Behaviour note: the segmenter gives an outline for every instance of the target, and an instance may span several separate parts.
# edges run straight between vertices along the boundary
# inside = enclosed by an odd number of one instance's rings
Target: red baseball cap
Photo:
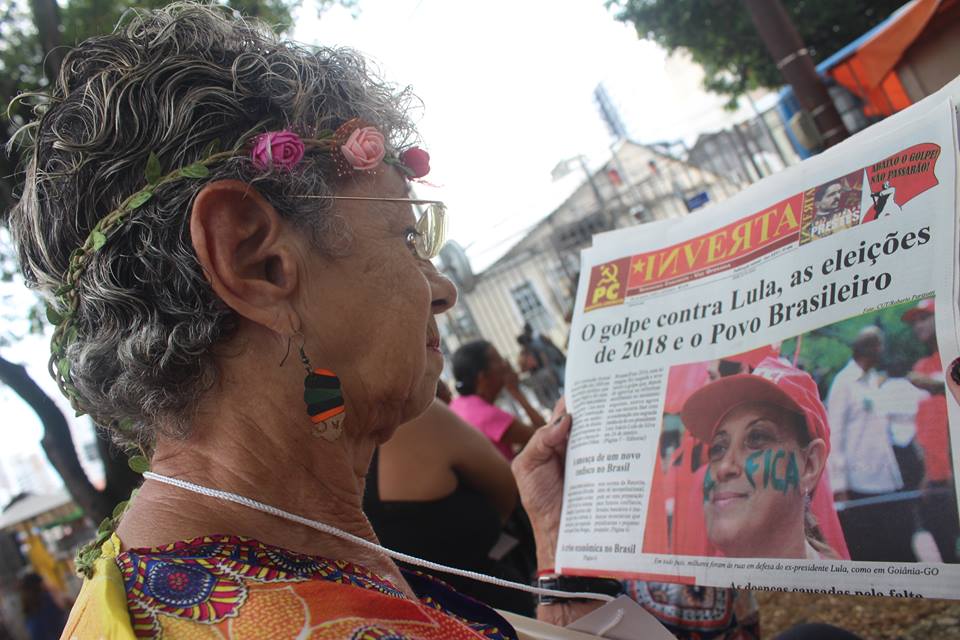
[[[680,414],[685,427],[700,440],[709,441],[721,420],[735,407],[748,402],[769,403],[799,414],[805,418],[809,437],[824,439],[829,454],[830,447],[829,428],[825,407],[820,399],[818,387],[811,376],[777,358],[767,357],[759,363],[752,373],[735,375],[718,379],[693,393],[686,402]]]
[[[935,303],[933,298],[927,298],[922,300],[914,307],[906,311],[901,317],[902,321],[909,324],[935,313]]]

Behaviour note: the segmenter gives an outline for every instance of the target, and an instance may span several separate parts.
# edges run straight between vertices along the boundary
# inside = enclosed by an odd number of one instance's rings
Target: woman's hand
[[[514,460],[512,466],[522,502],[530,519],[536,541],[538,569],[552,572],[555,568],[556,548],[562,503],[565,453],[572,420],[565,410],[565,404],[562,398],[555,407],[549,425],[537,430],[524,449]],[[600,607],[603,603],[596,601],[574,601],[538,607],[538,619],[564,627],[584,615]]]
[[[519,377],[517,373],[511,365],[504,360],[504,369],[503,373],[504,379],[504,384],[509,393],[512,395],[519,393],[520,389]]]
[[[554,563],[562,500],[565,453],[572,420],[565,410],[565,403],[562,398],[555,407],[549,426],[537,430],[522,451],[513,461],[512,468],[524,507],[529,517],[536,537],[538,569],[553,569]]]

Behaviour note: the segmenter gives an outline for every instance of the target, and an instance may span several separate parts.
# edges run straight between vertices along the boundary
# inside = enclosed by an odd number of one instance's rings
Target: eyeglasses
[[[354,196],[337,196],[306,195],[297,197],[318,199],[395,202],[417,205],[427,205],[418,218],[413,229],[409,230],[405,239],[414,251],[417,258],[424,260],[431,260],[437,257],[446,241],[447,227],[446,207],[443,202],[437,201],[402,198],[368,197]]]

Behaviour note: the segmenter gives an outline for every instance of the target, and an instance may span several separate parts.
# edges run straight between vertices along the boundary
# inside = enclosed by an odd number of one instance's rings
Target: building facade
[[[449,356],[460,344],[479,338],[489,340],[508,361],[516,365],[521,348],[516,339],[526,323],[536,331],[551,338],[555,344],[565,348],[579,274],[581,249],[590,246],[594,234],[618,228],[685,215],[709,202],[721,201],[739,189],[728,179],[674,158],[651,147],[626,141],[612,148],[610,157],[601,169],[586,174],[583,182],[568,199],[546,217],[490,267],[478,274],[473,274],[461,249],[452,243],[441,255],[441,268],[457,282],[461,294],[459,305],[440,319],[444,348]]]

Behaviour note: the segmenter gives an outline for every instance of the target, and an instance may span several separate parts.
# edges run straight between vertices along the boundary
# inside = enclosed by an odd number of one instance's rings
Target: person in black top
[[[517,489],[508,463],[486,438],[436,400],[426,413],[400,427],[393,439],[377,448],[367,476],[363,507],[380,541],[385,547],[451,566],[525,583],[532,578],[506,556],[517,541],[501,540],[502,527],[517,506]],[[467,594],[493,607],[527,615],[534,613],[534,601],[528,594],[437,571],[435,576]]]

